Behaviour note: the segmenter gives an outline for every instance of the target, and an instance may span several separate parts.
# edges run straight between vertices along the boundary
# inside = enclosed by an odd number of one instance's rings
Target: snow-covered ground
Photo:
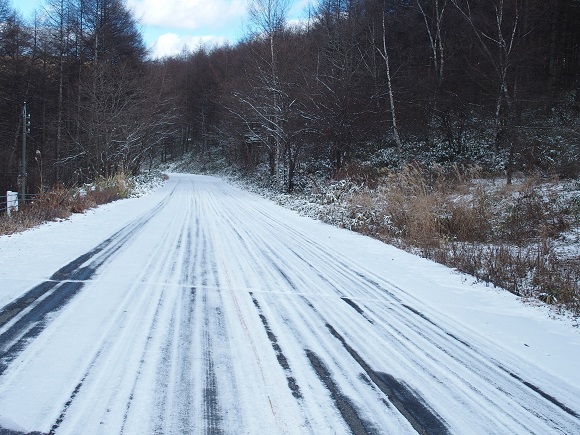
[[[361,235],[314,221],[211,177],[172,174],[165,186],[146,196],[115,202],[62,222],[50,223],[15,236],[0,236],[0,430],[70,433],[414,433],[580,433],[580,331],[566,317],[553,318],[545,307],[522,304],[514,295],[478,284],[469,277]]]

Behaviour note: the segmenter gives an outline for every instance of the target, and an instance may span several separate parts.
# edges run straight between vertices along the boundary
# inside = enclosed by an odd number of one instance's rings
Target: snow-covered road
[[[265,434],[418,433],[441,434],[576,434],[580,433],[580,333],[565,321],[550,319],[542,308],[526,306],[510,295],[479,285],[454,272],[371,239],[306,219],[213,177],[173,175],[165,186],[149,196],[112,204],[82,216],[0,240],[0,433],[39,431],[72,434],[179,434],[192,433]]]

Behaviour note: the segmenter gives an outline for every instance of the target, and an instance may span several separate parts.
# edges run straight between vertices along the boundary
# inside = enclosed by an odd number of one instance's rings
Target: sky
[[[209,47],[226,43],[235,43],[247,33],[247,0],[125,0],[127,5],[134,13],[141,26],[142,33],[147,46],[151,51],[151,57],[155,58],[181,53],[185,47],[191,51],[203,45]],[[12,0],[12,4],[22,14],[25,19],[29,19],[33,16],[35,10],[42,10],[45,0]],[[294,21],[304,17],[309,4],[313,4],[317,0],[290,0],[289,20]]]

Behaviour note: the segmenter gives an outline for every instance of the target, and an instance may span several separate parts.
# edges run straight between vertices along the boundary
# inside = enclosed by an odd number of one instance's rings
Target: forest
[[[33,23],[22,19],[7,0],[0,0],[0,192],[25,188],[27,193],[37,193],[58,185],[70,187],[121,172],[136,174],[156,163],[191,155],[204,161],[220,160],[245,171],[263,173],[279,190],[294,191],[309,174],[320,173],[331,178],[355,165],[376,168],[396,168],[410,162],[426,165],[466,164],[505,175],[509,183],[514,172],[536,172],[564,177],[577,177],[580,173],[580,0],[320,0],[303,22],[293,24],[286,18],[287,4],[284,0],[250,0],[251,33],[233,45],[186,49],[178,56],[152,60],[147,51],[136,19],[122,0],[49,0]]]

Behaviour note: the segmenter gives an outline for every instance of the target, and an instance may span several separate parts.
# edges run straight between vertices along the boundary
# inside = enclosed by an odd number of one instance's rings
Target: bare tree
[[[376,49],[385,63],[385,70],[387,82],[387,89],[392,120],[393,134],[399,156],[402,154],[402,143],[397,125],[397,120],[394,93],[392,81],[391,68],[389,60],[389,52],[387,42],[387,31],[386,16],[387,12],[386,1],[383,5],[382,18],[381,22],[382,26],[381,38],[380,42],[373,41]]]
[[[445,57],[445,47],[443,41],[443,36],[442,32],[443,26],[443,20],[448,0],[416,0],[417,7],[423,19],[429,40],[433,68],[438,86],[442,84],[444,75]]]
[[[49,0],[46,7],[46,25],[49,30],[49,36],[58,64],[58,86],[56,132],[56,136],[54,144],[54,156],[56,164],[54,166],[54,182],[60,183],[62,175],[61,167],[58,163],[62,156],[64,124],[64,99],[66,79],[65,74],[65,67],[68,61],[68,54],[71,43],[70,39],[71,31],[71,12],[74,8],[69,0]]]
[[[515,102],[517,87],[517,81],[515,63],[515,56],[518,40],[518,34],[520,23],[520,0],[491,0],[482,7],[473,3],[469,0],[451,0],[455,6],[468,22],[474,33],[485,58],[491,66],[495,76],[496,88],[496,99],[495,116],[496,132],[495,151],[497,155],[501,144],[507,142],[508,152],[508,160],[506,164],[506,172],[507,182],[511,184],[514,154],[517,146],[518,138],[516,126],[516,114]]]
[[[374,48],[367,44],[364,23],[364,9],[358,0],[326,0],[320,3],[315,15],[313,60],[309,66],[311,70],[308,75],[312,78],[311,92],[308,97],[313,124],[318,132],[319,140],[324,156],[328,155],[333,170],[339,172],[352,157],[354,153],[364,145],[375,130],[371,121],[376,119],[380,91],[377,85]]]
[[[449,0],[416,0],[417,9],[422,19],[427,36],[430,55],[432,74],[429,75],[429,83],[432,83],[433,89],[431,93],[431,101],[424,106],[429,109],[428,118],[428,140],[430,144],[433,138],[442,128],[447,129],[447,138],[450,146],[453,141],[453,123],[451,113],[452,109],[448,105],[445,108],[441,107],[441,101],[446,63],[446,41],[444,41],[444,20]]]
[[[274,120],[268,124],[275,127],[272,130],[272,139],[274,143],[274,168],[276,181],[279,186],[282,184],[283,169],[281,167],[283,148],[281,141],[284,132],[279,131],[281,124],[280,120],[281,110],[279,101],[280,97],[280,86],[277,68],[276,54],[276,41],[277,37],[284,29],[286,22],[286,17],[289,6],[288,0],[251,0],[249,4],[250,19],[260,33],[269,40],[270,56],[269,64],[270,78],[267,85],[270,89],[272,104],[271,108],[272,112],[266,115]]]

